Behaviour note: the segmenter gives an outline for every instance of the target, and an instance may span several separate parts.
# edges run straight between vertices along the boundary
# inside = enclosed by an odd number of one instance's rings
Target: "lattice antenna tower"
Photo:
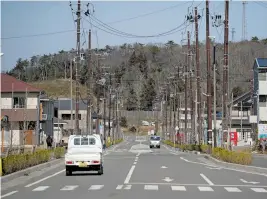
[[[246,12],[246,7],[247,1],[242,1],[243,8],[242,15],[242,38],[243,42],[245,40],[247,40],[247,27]]]

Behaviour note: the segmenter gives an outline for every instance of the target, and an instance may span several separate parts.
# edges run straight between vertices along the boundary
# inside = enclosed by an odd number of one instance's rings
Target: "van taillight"
[[[73,164],[73,161],[66,161],[66,164]]]
[[[91,162],[95,164],[100,163],[99,161],[93,161]]]

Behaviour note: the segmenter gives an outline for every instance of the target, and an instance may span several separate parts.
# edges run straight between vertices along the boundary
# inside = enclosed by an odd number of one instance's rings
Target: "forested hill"
[[[159,96],[161,87],[170,80],[171,76],[177,75],[178,70],[180,70],[180,77],[178,81],[179,91],[183,91],[184,86],[183,75],[183,68],[186,63],[186,59],[187,47],[176,44],[171,40],[165,44],[125,44],[121,46],[112,47],[107,45],[104,49],[94,49],[92,55],[92,61],[90,65],[92,75],[91,84],[95,95],[102,89],[97,88],[95,83],[97,79],[104,77],[105,73],[111,74],[113,88],[120,88],[120,95],[124,102],[124,107],[131,109],[135,109],[139,107],[142,109],[151,109],[155,97]],[[68,52],[63,51],[53,54],[34,56],[27,60],[19,58],[15,67],[7,73],[19,79],[33,84],[38,87],[43,89],[52,97],[70,97],[69,93],[70,84],[68,84],[70,76],[70,63],[76,55],[73,49]],[[247,91],[251,88],[252,68],[255,57],[267,57],[267,39],[260,41],[254,38],[252,41],[247,41],[236,43],[229,43],[229,54],[230,90],[234,89],[235,95]],[[221,100],[222,81],[223,59],[223,44],[217,44],[216,49],[217,85],[219,105]],[[80,68],[78,73],[81,86],[81,94],[84,98],[86,91],[85,85],[88,79],[88,59],[89,55],[87,50],[82,50],[83,55]],[[203,93],[206,89],[206,51],[204,43],[200,43],[200,52],[201,78]],[[193,52],[191,70],[194,75],[195,67],[195,49],[193,44]],[[73,79],[75,79],[75,62],[73,62]],[[109,84],[109,76],[106,74],[107,82]],[[197,78],[193,77],[194,82]]]

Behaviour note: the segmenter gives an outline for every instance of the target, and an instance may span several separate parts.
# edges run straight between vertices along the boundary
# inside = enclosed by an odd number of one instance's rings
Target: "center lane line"
[[[205,175],[201,173],[200,175],[209,185],[213,185],[215,184],[211,182]]]

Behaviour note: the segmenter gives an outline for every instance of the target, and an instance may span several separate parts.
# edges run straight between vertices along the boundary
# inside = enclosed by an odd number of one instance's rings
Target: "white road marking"
[[[1,196],[0,197],[0,198],[4,198],[8,196],[12,195],[18,192],[19,191],[14,191],[10,192]]]
[[[140,182],[132,182],[127,184],[138,185],[144,185],[148,184],[153,185],[165,185],[182,186],[207,186],[207,184],[187,184],[173,183],[169,182],[171,183],[163,182],[165,183],[156,183]],[[235,185],[223,184],[219,185],[221,184],[217,184],[215,185],[208,185],[211,187],[247,187],[251,188],[253,187],[258,188],[259,186],[259,185]],[[264,186],[260,186],[261,187],[267,188],[267,185],[262,185]]]
[[[88,189],[91,190],[99,190],[103,188],[105,186],[103,185],[93,185]]]
[[[79,186],[77,185],[68,185],[59,190],[64,191],[70,191],[75,189]]]
[[[43,191],[49,188],[49,186],[40,186],[36,188],[31,191]]]
[[[210,192],[215,191],[210,187],[199,187],[197,188],[201,191]]]
[[[201,173],[200,176],[210,185],[214,185],[205,175]]]
[[[63,172],[65,172],[65,169],[64,169],[60,171],[51,175],[41,179],[32,183],[25,186],[26,187],[30,187],[41,182],[53,177]]]
[[[121,190],[123,187],[123,185],[118,185],[116,188],[116,190]]]
[[[127,186],[123,189],[127,190],[130,190],[132,186],[133,185],[125,185]]]
[[[267,193],[267,190],[263,188],[252,188],[250,189],[256,192]]]
[[[136,162],[132,163],[135,165],[138,163]]]
[[[130,180],[132,175],[135,168],[135,165],[133,165],[130,170],[124,182],[124,184],[128,184]]]
[[[243,170],[236,169],[224,167],[225,166],[220,166],[221,169],[229,170],[233,171],[237,171],[238,172],[250,174],[259,175],[267,177],[267,174],[264,173],[252,172],[247,171]],[[206,164],[207,163],[202,163],[198,162],[190,161],[182,157],[179,158],[185,161],[190,163],[202,165],[214,167],[214,165]],[[258,168],[260,167],[255,167],[249,166],[248,167],[254,168]],[[228,164],[230,164],[229,162]]]
[[[186,188],[183,186],[171,186],[171,189],[174,191],[186,191]]]
[[[144,188],[146,190],[158,190],[158,185],[145,185]]]
[[[241,190],[235,187],[223,187],[229,192],[241,192]]]

